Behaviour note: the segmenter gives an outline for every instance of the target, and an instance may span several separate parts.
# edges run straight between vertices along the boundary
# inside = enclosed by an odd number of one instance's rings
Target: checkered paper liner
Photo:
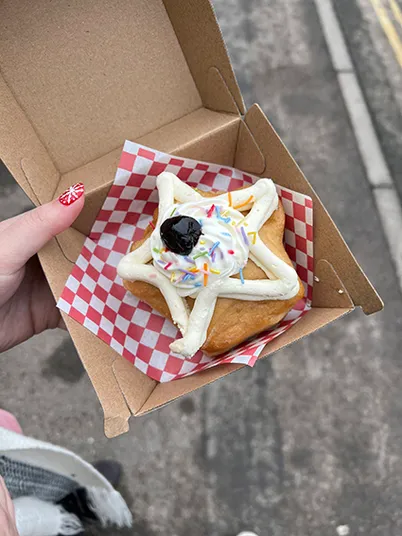
[[[286,215],[284,241],[286,249],[305,287],[305,295],[278,325],[217,358],[211,358],[200,351],[190,360],[171,353],[169,347],[170,343],[181,335],[170,321],[126,291],[116,271],[117,264],[133,242],[141,239],[158,203],[158,193],[156,187],[156,177],[163,171],[172,172],[191,186],[204,190],[230,191],[254,183],[258,178],[234,168],[176,157],[126,140],[113,184],[67,281],[58,303],[59,308],[87,328],[150,377],[163,383],[184,377],[205,369],[225,363],[240,363],[253,366],[267,343],[285,332],[311,308],[313,281],[313,214],[311,197],[277,186],[278,195],[282,201]]]

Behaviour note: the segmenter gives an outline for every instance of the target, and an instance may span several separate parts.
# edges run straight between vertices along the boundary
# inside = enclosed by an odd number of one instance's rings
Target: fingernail
[[[84,185],[81,181],[69,187],[58,199],[60,203],[66,206],[70,205],[80,198],[84,193]]]

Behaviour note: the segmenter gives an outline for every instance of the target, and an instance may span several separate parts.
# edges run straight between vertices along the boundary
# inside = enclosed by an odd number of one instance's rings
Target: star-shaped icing
[[[274,182],[269,179],[260,179],[252,186],[212,197],[204,197],[173,174],[164,171],[156,178],[159,194],[158,220],[150,237],[139,247],[122,258],[117,268],[118,274],[125,280],[147,282],[159,288],[169,308],[173,321],[178,327],[183,337],[169,345],[172,351],[187,358],[191,357],[203,346],[218,297],[250,301],[271,300],[289,300],[298,294],[300,284],[296,271],[271,251],[260,238],[258,232],[277,208],[279,202]],[[164,227],[179,231],[181,218],[182,227],[194,222],[193,228],[201,228],[202,235],[198,232],[196,244],[187,255],[174,252],[184,249],[172,245],[163,234]],[[243,277],[243,270],[249,258],[266,273],[267,279],[248,280]],[[185,299],[188,295],[195,298],[194,307],[190,313]],[[188,247],[188,241],[183,238],[183,246]],[[240,279],[230,276],[240,274]]]

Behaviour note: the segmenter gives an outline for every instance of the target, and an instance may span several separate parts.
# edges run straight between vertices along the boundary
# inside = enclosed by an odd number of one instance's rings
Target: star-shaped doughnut
[[[136,249],[127,254],[119,263],[117,270],[122,279],[128,281],[143,281],[158,288],[166,301],[172,318],[183,336],[170,345],[171,351],[190,359],[206,341],[207,332],[218,297],[250,301],[289,300],[298,295],[300,290],[300,282],[295,269],[279,257],[260,239],[259,231],[278,207],[279,201],[274,182],[269,179],[260,179],[250,187],[206,198],[170,172],[163,172],[156,178],[159,195],[158,218],[152,234]],[[244,278],[243,270],[249,259],[262,269],[267,278],[249,280]],[[191,313],[186,300],[187,296],[195,299]]]

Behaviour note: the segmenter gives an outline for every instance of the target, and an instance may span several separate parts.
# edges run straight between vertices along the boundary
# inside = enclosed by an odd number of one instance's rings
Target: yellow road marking
[[[399,6],[396,0],[389,0],[390,5],[394,16],[397,21],[402,28],[402,11]]]
[[[396,58],[402,68],[402,42],[393,24],[388,15],[387,11],[384,7],[380,0],[370,0],[378,19],[389,42],[394,51]]]

